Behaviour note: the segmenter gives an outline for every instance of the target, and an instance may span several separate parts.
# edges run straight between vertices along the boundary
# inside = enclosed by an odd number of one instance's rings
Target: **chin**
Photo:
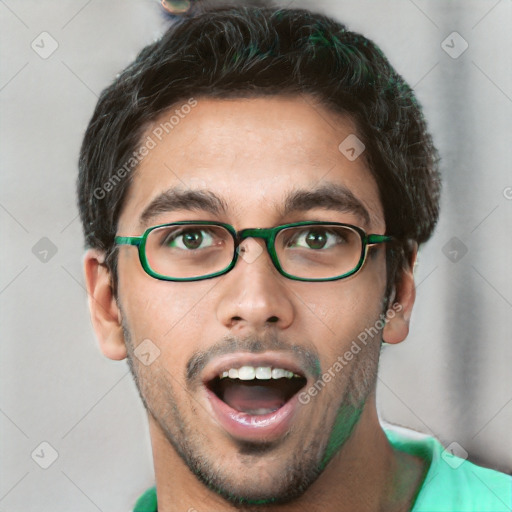
[[[254,468],[246,470],[240,469],[230,474],[224,474],[221,468],[216,471],[208,471],[208,467],[196,472],[196,476],[208,487],[230,503],[243,510],[252,510],[265,505],[290,503],[303,495],[310,486],[318,477],[321,472],[318,464],[306,459],[298,460],[293,456],[290,461],[284,465],[281,463],[277,466],[269,464],[265,466],[260,461],[258,469]],[[240,475],[244,476],[240,480]]]

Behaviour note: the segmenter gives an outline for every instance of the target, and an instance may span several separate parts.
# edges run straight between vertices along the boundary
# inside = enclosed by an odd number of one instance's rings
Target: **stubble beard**
[[[263,512],[276,504],[289,503],[301,497],[318,478],[332,458],[338,453],[352,432],[369,395],[375,390],[378,369],[379,351],[375,344],[365,346],[358,355],[344,389],[339,391],[342,397],[338,402],[338,412],[347,407],[357,412],[351,416],[350,423],[340,439],[335,439],[332,453],[326,454],[328,445],[336,437],[334,419],[327,437],[324,424],[320,423],[316,428],[316,434],[307,445],[297,441],[296,447],[289,450],[287,460],[271,468],[262,468],[261,460],[266,456],[272,457],[280,443],[239,443],[236,458],[244,463],[248,471],[230,472],[226,465],[216,462],[215,453],[208,449],[209,443],[196,424],[187,420],[180,410],[172,384],[173,377],[164,367],[158,366],[153,369],[143,366],[135,357],[132,337],[122,315],[122,325],[128,353],[128,364],[144,406],[173,449],[199,481],[241,511],[250,512],[254,511]],[[195,402],[191,409],[201,409],[200,403]],[[256,475],[252,470],[256,464],[260,467]]]

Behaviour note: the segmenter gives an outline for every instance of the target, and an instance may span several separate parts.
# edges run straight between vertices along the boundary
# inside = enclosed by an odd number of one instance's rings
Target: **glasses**
[[[116,245],[137,245],[142,268],[153,278],[169,281],[193,281],[213,278],[227,273],[235,266],[239,256],[239,247],[243,240],[250,237],[264,239],[273,264],[282,275],[290,279],[301,281],[331,281],[346,278],[358,272],[364,264],[369,246],[393,241],[395,237],[375,234],[367,235],[364,230],[354,225],[332,222],[305,221],[268,228],[249,228],[237,232],[232,225],[210,221],[183,221],[149,227],[142,236],[115,236]]]

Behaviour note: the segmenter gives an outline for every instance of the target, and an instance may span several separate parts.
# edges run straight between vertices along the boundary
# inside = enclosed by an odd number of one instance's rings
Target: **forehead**
[[[236,228],[255,227],[293,219],[279,219],[284,211],[283,204],[292,192],[326,188],[338,185],[351,193],[365,208],[369,215],[368,227],[382,230],[385,226],[377,185],[366,165],[363,153],[358,159],[348,158],[339,148],[340,144],[357,136],[357,130],[351,119],[333,112],[306,96],[290,97],[268,97],[229,99],[196,98],[194,102],[183,101],[169,109],[149,126],[143,139],[151,148],[139,165],[127,194],[119,223],[119,229],[139,229],[143,212],[156,197],[171,189],[186,191],[208,191],[220,198],[226,207],[223,220],[232,223]],[[196,106],[183,108],[191,104]]]

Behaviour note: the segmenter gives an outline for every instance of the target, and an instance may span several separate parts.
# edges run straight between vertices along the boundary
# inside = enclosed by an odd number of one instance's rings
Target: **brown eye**
[[[202,248],[201,246],[204,240],[207,247],[212,245],[213,239],[212,235],[203,229],[189,229],[185,230],[181,229],[177,231],[175,230],[165,236],[162,240],[161,245],[167,247],[188,250],[192,250]]]
[[[331,248],[336,245],[343,244],[346,240],[342,232],[336,232],[332,230],[324,228],[311,228],[305,229],[297,229],[288,239],[286,247],[291,248],[301,248],[318,250]]]
[[[310,231],[305,238],[307,245],[313,249],[320,249],[324,247],[327,241],[327,238],[324,233],[317,231]]]

